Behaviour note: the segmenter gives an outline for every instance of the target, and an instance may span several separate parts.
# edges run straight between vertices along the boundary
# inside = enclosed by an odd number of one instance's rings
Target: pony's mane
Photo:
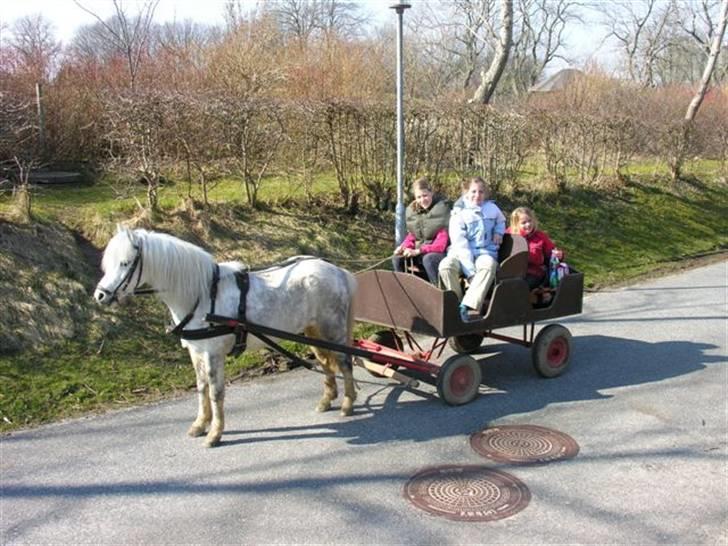
[[[170,291],[188,295],[191,301],[199,298],[204,298],[209,292],[215,261],[211,254],[197,246],[167,234],[138,229],[133,231],[135,238],[142,243],[145,274],[149,278],[163,280]]]

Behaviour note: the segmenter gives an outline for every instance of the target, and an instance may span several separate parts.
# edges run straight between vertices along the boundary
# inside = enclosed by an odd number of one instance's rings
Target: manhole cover
[[[513,515],[527,506],[531,498],[530,491],[522,482],[510,474],[481,466],[468,465],[464,466],[448,465],[424,469],[412,477],[404,487],[404,496],[417,507],[434,515],[457,521],[476,522],[499,520]]]
[[[579,446],[571,437],[561,432],[543,427],[532,425],[510,425],[489,428],[471,435],[470,444],[475,451],[485,457],[500,462],[520,464],[536,464],[574,457],[579,453]]]

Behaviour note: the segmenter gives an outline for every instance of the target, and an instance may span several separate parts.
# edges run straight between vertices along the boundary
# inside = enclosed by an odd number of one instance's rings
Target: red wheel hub
[[[474,376],[472,370],[466,366],[462,366],[454,370],[450,378],[450,384],[451,390],[455,395],[460,396],[467,392],[470,388],[474,380]]]
[[[568,357],[568,345],[566,341],[563,337],[558,337],[551,341],[548,347],[546,358],[549,366],[553,368],[561,367],[566,361]]]

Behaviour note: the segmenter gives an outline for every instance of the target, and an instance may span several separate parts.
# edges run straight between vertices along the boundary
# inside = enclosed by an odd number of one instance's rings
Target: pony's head
[[[95,290],[94,297],[98,303],[108,305],[116,301],[120,301],[134,292],[135,288],[139,285],[142,273],[142,253],[141,242],[131,230],[121,226],[117,226],[117,232],[108,243],[104,253],[101,266],[104,273]]]

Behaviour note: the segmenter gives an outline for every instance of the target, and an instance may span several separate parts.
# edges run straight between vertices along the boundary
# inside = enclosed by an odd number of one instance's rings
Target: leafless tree
[[[36,82],[47,82],[51,77],[56,61],[61,50],[61,44],[55,38],[53,26],[51,22],[44,18],[42,14],[37,14],[19,18],[12,26],[12,34],[8,44],[14,55],[16,64],[15,71],[24,72]]]
[[[169,22],[153,28],[152,45],[155,65],[165,72],[168,84],[176,88],[187,87],[204,78],[208,65],[208,52],[210,47],[221,42],[221,31],[217,28],[204,25],[188,20],[180,22]]]
[[[225,22],[225,27],[227,31],[235,30],[246,18],[245,11],[242,6],[241,0],[225,0],[223,7],[223,15]]]
[[[292,36],[303,44],[307,43],[317,26],[317,7],[316,3],[305,0],[280,0],[279,2],[271,3],[268,8],[282,30],[286,34]]]
[[[362,12],[361,4],[356,2],[343,0],[319,0],[319,27],[327,35],[333,33],[339,36],[349,38],[353,38],[361,36],[362,30],[369,20],[368,16]]]
[[[293,37],[302,44],[306,44],[315,35],[327,36],[333,33],[343,37],[352,37],[360,35],[362,27],[368,18],[361,14],[361,4],[352,1],[336,0],[279,0],[275,2],[263,4],[264,8],[274,17],[283,33]]]
[[[487,70],[481,70],[481,81],[470,102],[488,104],[492,97],[500,80],[508,60],[512,44],[513,22],[513,0],[500,0],[500,27],[493,57],[490,65]]]
[[[526,92],[536,83],[548,65],[558,58],[564,59],[563,52],[565,45],[565,32],[570,24],[581,21],[580,10],[584,3],[576,0],[519,0],[517,6],[517,20],[514,30],[513,49],[511,53],[509,66],[510,80],[516,95]]]
[[[457,0],[452,2],[424,3],[408,23],[415,49],[426,64],[433,65],[444,81],[456,81],[460,89],[467,89],[471,86],[473,77],[484,55],[494,45],[494,36],[486,30],[486,24],[490,19],[495,8],[494,0]]]
[[[722,5],[718,20],[716,24],[708,57],[699,87],[689,105],[685,117],[686,122],[691,123],[694,119],[703,100],[709,84],[720,52],[723,39],[728,21],[728,0],[722,0]]]
[[[701,60],[704,61],[711,53],[711,46],[718,26],[719,12],[723,3],[719,0],[672,0],[676,16],[675,21],[683,33],[703,54]],[[719,82],[724,80],[728,74],[728,60],[724,56],[716,63],[713,73],[713,80]]]
[[[609,35],[615,39],[624,58],[626,72],[631,79],[647,87],[656,86],[655,69],[658,61],[671,44],[670,28],[675,15],[672,4],[659,0],[615,0],[609,3],[596,3],[597,8],[604,18],[604,23],[609,30]]]
[[[145,0],[141,6],[138,14],[134,16],[129,15],[123,4],[123,0],[112,0],[115,12],[115,16],[105,21],[93,11],[81,4],[78,0],[73,0],[80,8],[91,15],[98,21],[98,25],[89,28],[102,42],[106,42],[117,53],[122,55],[126,63],[129,77],[129,86],[132,90],[136,89],[137,76],[147,48],[155,12],[160,0]]]

